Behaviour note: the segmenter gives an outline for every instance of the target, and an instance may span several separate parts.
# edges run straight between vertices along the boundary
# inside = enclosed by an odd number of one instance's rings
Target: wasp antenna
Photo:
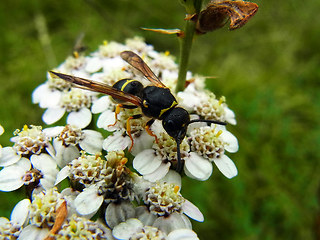
[[[215,120],[211,120],[199,119],[196,119],[189,121],[188,125],[196,122],[201,122],[212,123],[222,125],[228,125],[226,124],[228,123]]]

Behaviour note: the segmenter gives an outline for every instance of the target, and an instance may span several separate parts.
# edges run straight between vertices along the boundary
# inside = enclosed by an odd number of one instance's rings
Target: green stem
[[[176,92],[178,92],[184,90],[185,86],[187,70],[188,70],[188,65],[190,53],[192,45],[195,28],[195,24],[192,20],[187,20],[187,21],[184,34],[185,34],[184,38],[180,39],[180,56],[179,67],[178,80],[176,88]]]
[[[194,32],[195,34],[195,27],[196,23],[192,20],[187,20],[186,23],[184,34],[184,38],[180,39],[180,52],[179,67],[178,80],[176,88],[176,92],[178,92],[184,90],[185,86],[187,72],[188,68],[188,64],[190,56],[190,52],[192,47]],[[188,8],[186,8],[188,14],[192,15],[193,14],[199,14],[201,10],[203,0],[191,0],[192,2],[192,7]]]

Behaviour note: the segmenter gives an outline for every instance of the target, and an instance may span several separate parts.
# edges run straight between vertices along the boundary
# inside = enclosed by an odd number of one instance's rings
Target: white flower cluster
[[[150,118],[143,115],[140,108],[119,108],[110,96],[98,94],[87,89],[73,88],[70,83],[48,74],[48,80],[35,89],[31,99],[45,110],[42,119],[47,124],[53,124],[61,120],[66,113],[66,126],[56,126],[43,129],[39,126],[26,126],[14,132],[13,147],[0,147],[0,191],[13,191],[24,186],[29,194],[28,198],[18,203],[13,211],[10,220],[0,217],[0,235],[12,239],[80,239],[167,239],[171,240],[198,239],[192,228],[189,218],[202,222],[204,218],[199,209],[181,195],[181,175],[175,171],[177,167],[177,142],[165,132],[160,120],[155,120],[148,133],[145,129]],[[137,53],[171,91],[181,107],[187,110],[192,120],[201,119],[236,124],[235,115],[226,105],[224,97],[218,98],[204,88],[204,78],[188,73],[186,90],[174,94],[178,75],[178,66],[168,52],[159,53],[139,38],[127,39],[126,44],[104,42],[97,51],[88,56],[74,54],[53,71],[97,81],[111,86],[121,79],[133,79],[141,81],[145,86],[151,84],[141,73],[127,64],[120,56],[121,51],[129,50]],[[179,147],[183,168],[182,174],[201,181],[207,180],[212,174],[214,164],[228,179],[237,175],[237,168],[226,152],[235,153],[238,149],[237,139],[222,125],[194,121],[187,129],[186,135]],[[90,220],[96,214],[103,217],[98,221]],[[132,172],[129,167],[130,162],[137,173]],[[88,129],[96,125],[99,130]],[[96,123],[92,120],[98,114]],[[137,118],[131,116],[142,116]]]

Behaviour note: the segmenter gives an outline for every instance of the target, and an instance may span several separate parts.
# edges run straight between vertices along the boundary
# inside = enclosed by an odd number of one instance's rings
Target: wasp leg
[[[132,149],[134,143],[133,138],[131,134],[131,129],[130,120],[133,119],[137,119],[142,117],[142,114],[137,114],[135,115],[134,115],[128,118],[126,122],[126,129],[127,133],[130,138],[131,142],[131,145],[128,151],[130,152]]]
[[[156,144],[157,142],[158,144],[158,139],[156,135],[154,134],[150,128],[153,123],[154,123],[155,119],[153,119],[149,120],[146,124],[145,129],[147,133],[151,136],[155,137]]]
[[[118,104],[116,105],[115,114],[115,122],[112,124],[108,125],[108,127],[116,126],[114,125],[116,124],[118,119],[117,117],[120,112],[121,107],[122,108],[131,109],[137,108],[137,106],[133,105],[126,105],[122,104]]]

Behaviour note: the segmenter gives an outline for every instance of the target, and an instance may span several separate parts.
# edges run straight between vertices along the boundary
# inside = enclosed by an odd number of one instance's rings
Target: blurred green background
[[[320,239],[320,170],[319,155],[320,83],[320,19],[318,15],[320,1],[293,1],[261,0],[256,2],[260,7],[258,13],[242,28],[232,32],[225,28],[197,38],[194,45],[189,70],[207,76],[215,76],[219,78],[207,80],[208,85],[218,96],[223,95],[227,97],[227,102],[237,115],[238,125],[228,127],[239,139],[240,149],[238,153],[228,155],[235,161],[240,175],[229,181],[216,169],[209,181],[203,182],[185,179],[182,194],[196,204],[205,215],[205,223],[193,222],[194,229],[202,239]],[[73,44],[80,33],[85,33],[85,43],[92,52],[105,40],[122,42],[126,39],[138,35],[143,37],[159,51],[169,50],[172,54],[178,56],[179,46],[176,37],[141,31],[140,27],[168,28],[183,28],[184,10],[178,1],[166,0],[158,1],[130,0],[36,1],[17,1],[3,1],[0,6],[0,122],[7,131],[0,138],[2,146],[12,145],[9,140],[15,128],[20,128],[25,124],[42,124],[41,117],[43,110],[31,103],[31,94],[34,88],[46,80],[46,71],[62,62],[72,51]],[[0,193],[0,216],[9,217],[13,207],[23,196],[22,191],[13,193]],[[43,45],[43,22],[47,27],[51,45]]]

